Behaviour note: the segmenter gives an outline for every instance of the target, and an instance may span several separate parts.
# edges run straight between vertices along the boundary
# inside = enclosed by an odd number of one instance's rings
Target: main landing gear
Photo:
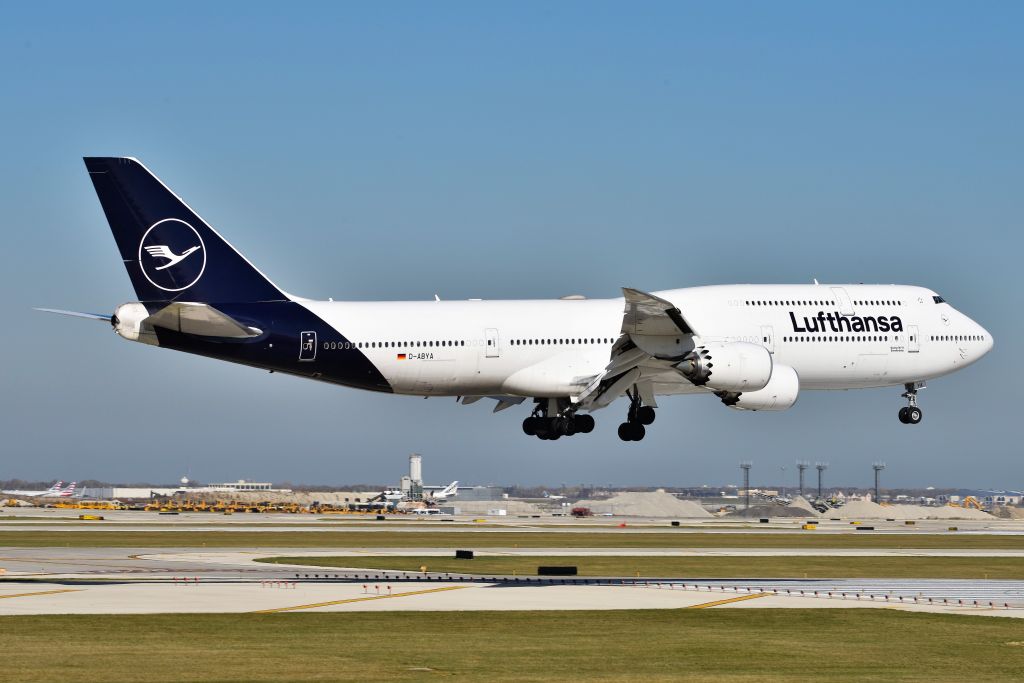
[[[531,436],[536,436],[542,440],[556,440],[564,436],[589,433],[595,428],[595,420],[590,414],[578,414],[567,408],[559,412],[557,403],[552,407],[552,401],[539,401],[532,415],[524,420],[522,425],[524,433]]]
[[[908,405],[900,409],[898,415],[900,422],[904,424],[917,424],[922,420],[923,412],[917,405],[917,391],[926,385],[922,382],[914,382],[905,384],[906,391],[901,395],[908,400]]]
[[[641,441],[646,434],[645,426],[649,426],[655,421],[656,415],[654,407],[641,405],[638,393],[634,392],[626,392],[630,399],[630,406],[627,413],[627,420],[618,427],[619,438],[624,441]]]

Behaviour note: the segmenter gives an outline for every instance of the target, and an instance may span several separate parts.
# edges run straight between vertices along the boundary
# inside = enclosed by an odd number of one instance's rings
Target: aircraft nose
[[[983,346],[981,355],[984,355],[991,351],[994,345],[994,341],[991,333],[981,326],[976,324]]]
[[[996,345],[992,338],[991,333],[987,330],[979,325],[978,327],[981,329],[981,336],[982,340],[985,345],[985,349],[982,353],[987,353],[992,350],[992,346]]]

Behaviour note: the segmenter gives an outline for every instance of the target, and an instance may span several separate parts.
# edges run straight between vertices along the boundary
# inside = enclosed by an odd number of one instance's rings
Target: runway
[[[0,555],[0,564],[8,570],[0,587],[0,615],[79,613],[125,614],[129,613],[194,612],[509,610],[734,608],[856,608],[867,607],[1024,617],[1024,581],[990,580],[834,579],[765,578],[717,579],[601,577],[550,577],[407,572],[357,569],[336,569],[257,563],[259,557],[293,554],[361,557],[365,556],[451,555],[450,551],[402,548],[380,549],[312,550],[308,548],[217,550],[192,549],[34,548],[6,548]],[[695,551],[628,549],[556,550],[509,548],[486,551],[486,555],[708,555],[719,553],[757,557],[772,553],[766,550],[702,549]],[[974,552],[885,550],[845,551],[851,555],[964,556]],[[992,556],[1019,557],[1020,551],[992,551]]]
[[[260,558],[277,556],[377,558],[452,557],[451,542],[464,543],[480,557],[544,557],[748,558],[755,568],[758,558],[776,557],[841,558],[961,558],[1024,559],[1024,525],[1019,521],[961,521],[929,520],[910,525],[893,521],[874,521],[868,531],[844,521],[820,521],[815,531],[800,530],[801,519],[758,521],[683,520],[675,527],[666,519],[578,520],[558,518],[519,520],[488,518],[484,524],[466,517],[452,522],[413,519],[325,518],[278,515],[214,516],[196,513],[168,517],[142,512],[102,512],[103,521],[79,521],[80,510],[12,510],[0,523],[8,545],[0,548],[0,614],[78,614],[380,611],[711,609],[784,608],[877,608],[1024,617],[1024,581],[976,579],[813,579],[783,576],[756,578],[666,576],[641,580],[635,576],[565,577],[331,568],[256,562]],[[309,532],[332,532],[320,542],[304,545]]]

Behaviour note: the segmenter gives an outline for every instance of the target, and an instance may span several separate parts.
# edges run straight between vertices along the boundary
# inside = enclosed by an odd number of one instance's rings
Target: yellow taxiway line
[[[352,603],[433,593],[456,590],[470,587],[468,586],[450,586],[444,587],[390,594],[385,594],[308,604],[279,608],[254,611],[253,614],[266,614],[300,610]]]
[[[35,592],[0,595],[0,599],[45,595],[56,594],[70,592],[78,592],[84,589],[58,589],[54,590],[40,591]]]
[[[768,593],[758,593],[756,594],[745,595],[694,605],[690,606],[686,609],[698,609],[709,608],[732,603],[764,597],[768,596]]]

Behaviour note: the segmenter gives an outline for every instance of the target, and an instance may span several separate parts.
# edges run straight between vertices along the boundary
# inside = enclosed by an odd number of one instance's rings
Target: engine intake
[[[765,347],[747,342],[730,342],[728,343],[711,343],[697,347],[676,365],[676,369],[693,384],[727,392],[750,392],[760,390],[768,384],[772,376],[773,364],[771,355]]]

